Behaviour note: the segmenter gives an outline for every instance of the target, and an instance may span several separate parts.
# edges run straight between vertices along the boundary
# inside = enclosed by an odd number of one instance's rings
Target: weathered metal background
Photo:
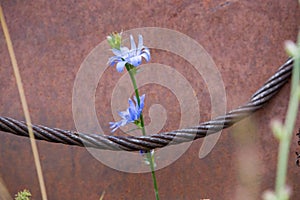
[[[73,130],[75,129],[72,113],[72,90],[76,74],[85,57],[111,32],[141,27],[162,27],[182,32],[199,42],[213,58],[222,76],[226,88],[228,110],[243,104],[284,61],[287,57],[283,47],[283,42],[288,39],[295,40],[300,22],[299,7],[296,0],[236,1],[207,0],[201,1],[44,1],[1,1],[10,32],[19,66],[33,123]],[[277,157],[277,142],[272,135],[269,125],[272,118],[284,119],[287,107],[289,94],[289,85],[286,85],[280,93],[264,108],[251,117],[224,131],[213,151],[203,159],[199,159],[198,155],[202,140],[195,141],[185,154],[170,166],[157,171],[157,177],[161,199],[259,199],[263,191],[274,188]],[[38,141],[38,146],[48,195],[48,199],[98,199],[105,190],[105,200],[114,199],[154,199],[151,174],[132,174],[116,171],[104,165],[93,157],[83,148]],[[12,196],[25,187],[31,191],[35,199],[41,199],[38,182],[29,140],[2,132],[0,132],[0,175]],[[15,80],[3,34],[0,30],[0,115],[20,119],[24,119]],[[209,119],[211,108],[209,94],[203,80],[196,79],[192,68],[186,67],[184,60],[168,57],[158,51],[154,51],[152,61],[171,65],[184,75],[193,87],[199,102],[202,121]],[[99,121],[108,135],[109,131],[108,122],[113,120],[110,108],[110,93],[119,77],[114,70],[108,70],[98,86],[96,99]],[[180,109],[177,101],[171,92],[162,87],[145,87],[141,88],[148,94],[148,104],[160,102],[167,109],[168,117],[164,130],[170,130],[178,128]],[[292,199],[300,199],[300,168],[295,165],[295,151],[300,149],[294,136],[292,143],[289,164],[288,182],[293,190]],[[150,122],[146,113],[146,122]],[[296,127],[300,127],[299,118]]]

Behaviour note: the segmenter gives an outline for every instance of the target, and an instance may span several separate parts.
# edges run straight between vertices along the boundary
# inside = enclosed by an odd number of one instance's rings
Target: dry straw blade
[[[17,62],[13,48],[12,42],[10,36],[1,5],[0,6],[0,19],[3,31],[7,45],[13,69],[17,84],[18,89],[25,118],[27,125],[30,138],[30,141],[33,153],[35,165],[37,170],[38,178],[40,186],[42,197],[43,200],[47,200],[47,198],[45,186],[42,171],[38,152],[36,143],[34,137],[33,131],[32,129],[30,116],[27,103],[26,100],[25,94],[22,83]]]

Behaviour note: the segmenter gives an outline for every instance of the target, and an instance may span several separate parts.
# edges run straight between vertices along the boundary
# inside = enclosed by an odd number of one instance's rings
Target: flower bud
[[[120,50],[122,35],[121,37],[122,33],[122,32],[120,33],[115,32],[111,33],[108,37],[107,35],[107,40],[112,49],[116,49]]]

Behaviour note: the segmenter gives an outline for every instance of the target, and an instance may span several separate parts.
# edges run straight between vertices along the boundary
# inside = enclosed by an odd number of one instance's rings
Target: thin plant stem
[[[3,11],[1,5],[0,6],[0,19],[1,23],[8,49],[12,64],[13,69],[17,84],[18,89],[25,118],[28,129],[30,140],[31,146],[33,153],[35,165],[36,166],[39,183],[43,200],[47,200],[47,197],[45,185],[42,172],[40,161],[36,143],[34,137],[33,131],[32,129],[30,116],[28,106],[26,100],[25,93],[23,87],[21,78],[14,51],[12,43],[4,16]]]
[[[152,156],[150,152],[147,152],[146,155],[149,162],[150,167],[152,176],[153,183],[155,195],[156,200],[159,200],[159,196],[158,189],[155,172],[154,166],[154,162],[152,158]],[[140,101],[138,88],[136,83],[135,74],[135,70],[132,70],[133,66],[127,63],[125,64],[126,68],[130,76],[134,88],[136,99],[137,97],[137,102],[140,107]],[[143,134],[145,137],[146,133],[144,125],[144,122],[143,115],[141,112],[140,118],[142,134]]]
[[[150,152],[147,153],[147,158],[149,161],[151,172],[153,181],[155,196],[156,200],[159,200],[159,196],[157,183],[156,178],[154,166],[154,163]]]
[[[290,99],[286,118],[285,123],[283,127],[283,131],[282,136],[280,139],[278,158],[277,169],[276,184],[275,189],[276,195],[280,195],[281,191],[284,189],[286,181],[286,177],[287,167],[289,155],[289,149],[292,136],[292,134],[296,119],[299,105],[299,95],[298,91],[299,91],[300,68],[300,56],[298,53],[298,56],[294,57],[294,65],[292,75],[291,88]],[[298,37],[298,47],[300,47],[299,43],[300,41],[300,34]]]
[[[137,102],[140,107],[140,102],[139,93],[135,78],[134,70],[130,69],[134,66],[129,65],[131,64],[126,63],[126,68],[129,73],[134,89],[136,98],[137,98]],[[140,119],[142,129],[142,133],[145,137],[146,134],[144,126],[144,122],[143,115],[141,112]]]

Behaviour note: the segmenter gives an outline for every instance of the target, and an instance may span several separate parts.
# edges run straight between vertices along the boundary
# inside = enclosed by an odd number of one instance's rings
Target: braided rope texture
[[[50,142],[81,146],[96,148],[101,149],[119,151],[123,150],[128,151],[135,151],[142,150],[146,151],[157,148],[161,148],[167,145],[172,145],[190,141],[212,134],[229,127],[248,116],[262,107],[276,94],[285,83],[287,83],[291,76],[293,66],[293,62],[292,58],[289,58],[262,87],[253,94],[248,103],[212,120],[205,122],[193,127],[155,134],[144,136],[116,136],[96,134],[86,134],[74,131],[64,130],[56,128],[51,128],[40,125],[32,125],[33,131],[36,139]],[[28,130],[26,123],[21,121],[6,117],[0,117],[0,131],[2,131],[25,137],[29,137]]]

